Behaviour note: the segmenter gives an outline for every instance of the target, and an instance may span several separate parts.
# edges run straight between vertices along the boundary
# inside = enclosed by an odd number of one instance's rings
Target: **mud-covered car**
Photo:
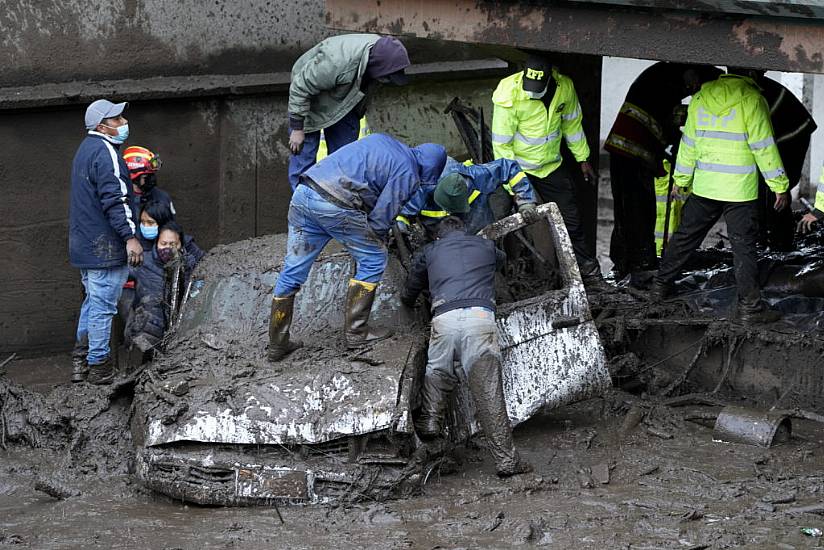
[[[412,417],[426,362],[427,330],[424,311],[403,309],[397,297],[407,274],[399,261],[391,258],[378,292],[371,322],[394,327],[394,337],[359,350],[347,351],[342,339],[344,297],[353,265],[348,254],[333,252],[319,258],[296,300],[292,337],[305,345],[277,365],[265,361],[270,295],[285,248],[285,235],[274,235],[217,247],[202,262],[186,295],[179,319],[165,345],[165,350],[143,371],[136,390],[132,430],[137,445],[136,476],[150,488],[176,498],[203,504],[247,504],[273,502],[313,503],[401,496],[419,488],[438,459],[416,437]],[[597,395],[609,384],[603,349],[589,311],[587,299],[560,215],[555,205],[540,206],[550,224],[549,248],[541,256],[552,261],[559,276],[556,288],[498,306],[498,326],[503,355],[505,397],[512,424],[523,422],[543,407],[553,407]],[[457,442],[473,431],[472,404],[467,391],[454,392],[449,438]],[[500,238],[521,228],[523,220],[516,214],[484,230],[487,238]]]

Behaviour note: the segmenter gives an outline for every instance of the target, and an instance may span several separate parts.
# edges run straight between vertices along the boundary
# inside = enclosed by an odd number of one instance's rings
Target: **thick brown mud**
[[[501,481],[494,474],[494,464],[481,447],[472,445],[459,455],[454,473],[433,472],[419,497],[349,506],[214,508],[189,505],[156,495],[132,482],[129,472],[127,387],[115,391],[59,384],[46,395],[32,392],[9,380],[26,378],[13,362],[2,379],[2,409],[7,429],[4,450],[0,449],[0,545],[43,549],[99,547],[138,548],[499,548],[541,546],[556,548],[810,548],[818,542],[802,534],[800,527],[824,527],[821,516],[804,510],[822,511],[824,485],[821,425],[795,420],[791,440],[772,449],[714,442],[710,418],[719,408],[700,406],[664,406],[661,401],[619,392],[535,417],[516,430],[516,444],[536,470],[531,474]],[[80,493],[59,500],[33,487],[43,479]],[[52,380],[67,379],[69,358],[52,362]]]

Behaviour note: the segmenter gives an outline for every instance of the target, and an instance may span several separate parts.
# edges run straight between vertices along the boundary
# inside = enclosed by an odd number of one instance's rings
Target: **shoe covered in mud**
[[[347,347],[352,348],[378,341],[391,337],[393,333],[390,329],[370,327],[368,323],[372,307],[376,294],[377,283],[372,283],[351,279],[348,288],[345,312],[345,325],[344,334]]]
[[[76,342],[75,346],[72,352],[72,368],[71,383],[81,383],[87,380],[89,369],[86,359],[88,352],[88,338],[85,337],[81,340]]]
[[[648,290],[652,285],[656,271],[652,270],[646,270],[642,271],[633,271],[630,275],[628,283],[630,287],[640,290]]]
[[[269,329],[269,343],[267,357],[270,362],[277,362],[284,358],[284,357],[302,346],[300,342],[292,342],[290,339],[290,328],[293,316],[294,301],[296,292],[289,295],[282,297],[273,296],[271,305]]]
[[[763,324],[775,322],[782,318],[782,314],[779,312],[770,308],[761,303],[761,307],[756,309],[741,307],[739,317],[741,322],[746,325]]]
[[[502,468],[498,468],[496,472],[499,478],[508,478],[517,475],[529,473],[533,471],[533,466],[518,455],[513,465],[508,465]]]
[[[592,262],[585,265],[580,266],[582,281],[587,291],[592,292],[601,292],[611,290],[614,288],[606,282],[601,271],[600,266],[594,259]]]
[[[104,362],[97,364],[89,364],[89,370],[87,380],[89,383],[97,385],[107,385],[113,382],[115,375],[114,366],[110,358],[107,358]]]
[[[654,302],[660,302],[664,300],[672,294],[672,284],[661,281],[656,278],[653,281],[652,286],[650,290],[650,300]]]

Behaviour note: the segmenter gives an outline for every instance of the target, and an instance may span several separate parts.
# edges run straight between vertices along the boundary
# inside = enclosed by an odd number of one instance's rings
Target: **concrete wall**
[[[136,102],[127,110],[132,136],[128,143],[146,146],[160,154],[164,162],[159,177],[160,185],[172,194],[183,226],[204,247],[286,229],[286,215],[290,193],[286,176],[288,156],[285,125],[286,95],[271,95],[185,100]],[[34,353],[65,349],[72,345],[74,327],[82,294],[77,271],[68,265],[66,234],[71,160],[84,132],[82,125],[84,106],[71,108],[3,113],[4,122],[0,127],[0,178],[3,198],[0,210],[0,356],[15,351]],[[385,89],[374,101],[369,122],[374,131],[385,131],[411,143],[434,141],[444,143],[454,155],[464,151],[450,118],[441,113],[448,102],[457,94],[477,105],[486,104],[497,80],[473,80],[460,82],[418,84],[402,90]]]
[[[68,266],[66,234],[71,160],[84,133],[82,120],[87,98],[73,96],[79,81],[118,81],[110,90],[112,97],[133,100],[127,113],[131,129],[130,144],[144,145],[158,152],[164,161],[159,184],[172,194],[183,226],[204,247],[286,229],[288,201],[285,86],[267,94],[232,91],[228,86],[212,92],[201,83],[195,94],[175,92],[175,81],[194,75],[229,75],[245,82],[262,73],[288,72],[296,56],[330,33],[325,27],[323,0],[215,0],[211,2],[142,0],[52,2],[25,0],[5,3],[0,13],[0,96],[4,97],[0,130],[0,322],[0,357],[15,351],[31,354],[71,348],[82,293],[77,270]],[[384,89],[375,100],[369,117],[372,130],[389,132],[410,143],[432,141],[443,142],[455,155],[463,152],[451,119],[441,111],[456,94],[477,104],[486,103],[497,81],[481,70],[470,80],[455,81],[448,71],[402,90]],[[486,57],[465,45],[444,45],[415,39],[406,41],[414,64]],[[143,93],[149,86],[161,90]],[[47,98],[31,102],[31,96]]]

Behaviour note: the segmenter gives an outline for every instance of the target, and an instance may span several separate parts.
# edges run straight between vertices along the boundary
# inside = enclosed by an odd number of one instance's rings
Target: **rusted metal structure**
[[[689,62],[759,67],[773,70],[824,73],[824,7],[822,3],[803,0],[766,1],[762,0],[667,0],[663,1],[629,0],[514,1],[490,0],[326,0],[327,26],[342,30],[380,32],[401,35],[559,52]]]

